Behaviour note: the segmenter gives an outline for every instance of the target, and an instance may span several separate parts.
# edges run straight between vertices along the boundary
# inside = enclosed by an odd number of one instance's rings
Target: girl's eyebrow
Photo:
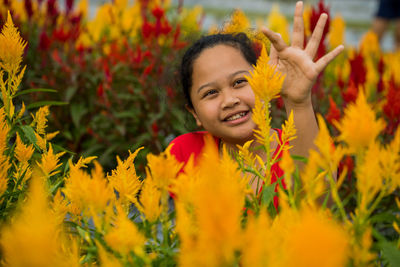
[[[249,74],[249,71],[247,70],[241,70],[237,71],[233,73],[228,76],[228,79],[231,79],[235,76],[242,73],[245,73]],[[197,93],[198,93],[203,89],[214,84],[216,82],[211,82],[204,84],[198,88]]]

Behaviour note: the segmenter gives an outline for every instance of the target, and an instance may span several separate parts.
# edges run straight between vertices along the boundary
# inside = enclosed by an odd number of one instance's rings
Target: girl
[[[249,39],[243,34],[219,34],[207,36],[200,39],[187,50],[182,60],[181,71],[181,79],[183,90],[187,100],[187,109],[193,116],[198,126],[204,128],[205,132],[197,132],[181,135],[172,141],[173,145],[171,152],[180,162],[187,162],[191,154],[195,155],[195,160],[200,153],[204,144],[203,138],[204,134],[209,133],[214,137],[218,145],[225,145],[231,151],[237,150],[237,144],[242,145],[247,141],[254,139],[253,130],[256,126],[252,119],[252,111],[255,99],[254,94],[245,77],[250,75],[251,70],[257,59]],[[311,100],[311,88],[320,72],[343,50],[343,45],[339,46],[315,62],[313,60],[319,45],[327,18],[327,14],[322,14],[312,35],[305,48],[303,48],[304,41],[303,2],[297,2],[295,10],[292,38],[292,43],[289,47],[277,33],[273,32],[266,28],[261,30],[271,42],[270,57],[270,64],[275,64],[280,72],[286,75],[281,93],[287,114],[293,109],[294,121],[297,131],[297,138],[291,142],[292,148],[290,153],[306,157],[318,132],[318,128]],[[272,167],[273,181],[282,174],[277,165]],[[262,159],[266,158],[262,151],[258,150]],[[277,143],[271,144],[271,148],[277,148]],[[252,146],[257,147],[257,143],[253,141]],[[274,168],[278,173],[274,174]]]

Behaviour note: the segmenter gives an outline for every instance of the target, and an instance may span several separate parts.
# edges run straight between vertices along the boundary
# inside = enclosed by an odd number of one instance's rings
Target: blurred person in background
[[[372,30],[376,33],[379,40],[380,41],[390,25],[392,21],[394,24],[394,43],[395,41],[394,47],[396,51],[400,51],[400,0],[379,0],[378,9],[372,24]]]

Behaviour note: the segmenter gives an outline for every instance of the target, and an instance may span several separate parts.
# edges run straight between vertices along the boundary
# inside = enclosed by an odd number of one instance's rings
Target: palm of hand
[[[304,38],[304,25],[302,16],[303,2],[298,2],[295,9],[293,29],[292,40],[291,46],[288,46],[283,40],[280,35],[266,28],[261,29],[272,43],[270,53],[270,64],[276,64],[279,71],[286,75],[281,94],[285,101],[298,105],[311,102],[311,88],[316,79],[323,69],[343,50],[343,45],[339,46],[319,59],[318,61],[314,62],[314,58],[320,43],[323,31],[327,18],[327,14],[322,14],[310,39],[305,48],[303,48]]]

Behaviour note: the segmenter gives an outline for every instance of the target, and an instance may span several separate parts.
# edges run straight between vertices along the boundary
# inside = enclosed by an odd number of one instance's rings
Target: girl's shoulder
[[[205,135],[210,134],[206,131],[197,131],[193,132],[187,133],[176,137],[176,138],[171,141],[170,146],[172,143],[172,147],[170,153],[175,156],[178,161],[186,163],[189,159],[192,154],[194,154],[195,159],[200,155],[202,150],[204,146],[204,139]],[[215,138],[217,143],[219,139]]]

